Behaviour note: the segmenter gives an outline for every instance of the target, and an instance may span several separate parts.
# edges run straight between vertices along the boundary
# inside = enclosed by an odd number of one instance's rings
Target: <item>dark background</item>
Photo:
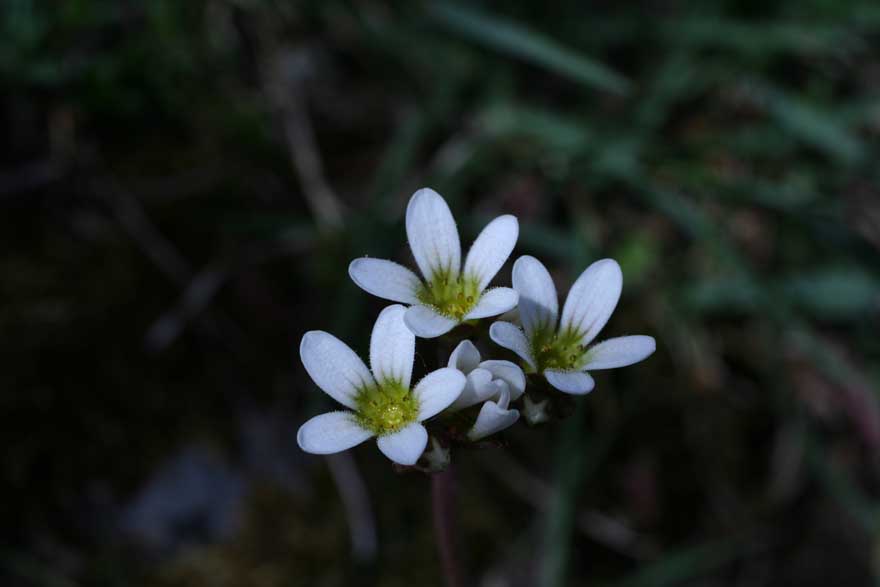
[[[466,245],[495,214],[514,213],[521,221],[518,254],[535,254],[551,268],[561,294],[591,260],[611,255],[624,267],[624,295],[603,337],[641,333],[655,336],[659,351],[639,366],[596,374],[597,386],[568,420],[532,430],[520,425],[505,435],[506,449],[457,452],[458,538],[470,585],[554,585],[859,586],[876,584],[880,573],[880,412],[878,408],[880,243],[880,4],[872,0],[406,3],[329,0],[320,3],[255,0],[64,1],[4,0],[0,5],[0,500],[2,585],[312,586],[443,584],[432,535],[427,477],[396,474],[371,443],[331,460],[301,454],[294,441],[298,424],[331,405],[307,378],[296,352],[303,331],[325,328],[365,355],[371,324],[384,303],[357,289],[346,275],[348,261],[364,254],[410,263],[401,218],[412,191],[430,185],[449,199]]]

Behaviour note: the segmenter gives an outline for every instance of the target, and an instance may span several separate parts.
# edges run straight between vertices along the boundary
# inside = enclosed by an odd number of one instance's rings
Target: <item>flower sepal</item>
[[[528,425],[535,427],[546,423],[550,420],[549,409],[549,399],[545,398],[539,399],[533,399],[530,394],[526,394],[523,399],[523,406],[522,411],[524,418]]]
[[[410,465],[406,465],[398,463],[392,463],[393,469],[398,474],[416,473],[427,474],[436,474],[445,470],[451,465],[451,454],[452,444],[445,431],[435,425],[431,425],[433,431],[429,433],[429,438],[427,446],[417,461]]]
[[[422,456],[413,468],[425,473],[432,474],[444,471],[451,463],[451,451],[449,447],[440,442],[435,435],[430,435],[429,448],[424,452]]]
[[[533,373],[527,375],[527,392],[523,395],[520,410],[527,424],[531,426],[539,426],[551,421],[557,421],[565,419],[574,412],[575,404],[575,396],[559,393],[547,383],[545,379],[539,375]]]

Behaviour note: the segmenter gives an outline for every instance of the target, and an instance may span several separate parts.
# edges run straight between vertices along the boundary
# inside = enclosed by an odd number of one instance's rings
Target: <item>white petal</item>
[[[417,336],[423,338],[434,338],[442,335],[448,332],[458,324],[458,322],[440,314],[431,308],[420,304],[411,306],[406,312],[404,318],[406,324],[411,331]]]
[[[404,319],[406,308],[400,305],[391,305],[381,311],[372,330],[370,348],[370,365],[375,379],[380,383],[387,381],[398,381],[404,388],[409,388],[413,366],[415,349],[415,336],[405,324]]]
[[[506,215],[495,218],[483,229],[472,245],[466,258],[463,272],[465,276],[477,278],[479,285],[479,290],[482,291],[494,277],[509,257],[517,241],[519,230],[517,219],[511,215]]]
[[[373,385],[375,381],[360,357],[338,338],[324,331],[310,331],[303,336],[300,347],[301,360],[310,376],[320,389],[340,403],[350,408],[355,408],[354,398],[359,389]]]
[[[588,359],[586,364],[583,368],[587,370],[594,370],[614,368],[627,366],[643,360],[653,353],[657,347],[653,337],[640,335],[613,338],[602,342],[588,349]]]
[[[492,323],[490,330],[490,337],[495,343],[516,353],[533,368],[536,367],[529,348],[529,343],[521,329],[510,323],[501,321]]]
[[[349,266],[349,274],[352,280],[361,288],[371,294],[384,299],[410,304],[418,303],[417,293],[422,284],[417,275],[407,268],[397,263],[387,260],[368,258],[354,259]]]
[[[582,334],[581,345],[591,342],[607,322],[618,302],[622,288],[622,272],[617,262],[611,259],[604,259],[595,262],[584,271],[572,286],[565,303],[560,324],[560,330],[571,328]]]
[[[467,374],[477,367],[480,361],[480,353],[473,343],[469,340],[462,340],[452,352],[449,358],[448,367],[455,368]]]
[[[503,360],[488,360],[480,363],[479,367],[487,370],[492,373],[493,378],[499,379],[507,383],[511,394],[511,401],[515,401],[525,392],[526,379],[522,369],[517,365],[509,361]]]
[[[441,368],[430,373],[420,380],[413,390],[413,394],[419,402],[419,413],[417,417],[418,421],[423,421],[435,415],[445,409],[457,399],[464,389],[466,382],[464,374],[453,368]]]
[[[486,400],[493,395],[494,390],[491,385],[492,381],[492,375],[488,370],[477,368],[470,372],[466,378],[466,383],[461,393],[449,407],[450,410],[458,410],[466,408]]]
[[[511,410],[503,409],[493,402],[487,402],[483,404],[476,421],[468,433],[468,439],[475,441],[496,433],[513,425],[519,418],[519,412],[516,410]]]
[[[521,325],[519,310],[518,306],[505,313],[499,316],[499,320],[512,323],[516,325]]]
[[[393,461],[402,465],[415,465],[427,445],[428,435],[425,427],[418,423],[413,423],[394,433],[378,437],[377,442],[379,450]]]
[[[346,411],[336,411],[315,416],[303,424],[299,429],[297,435],[297,442],[301,449],[307,452],[315,454],[330,454],[339,452],[355,446],[372,437],[373,433],[360,426],[357,422],[353,413]]]
[[[494,401],[501,409],[509,409],[510,397],[509,387],[504,381],[496,380],[492,382],[496,389],[497,392]]]
[[[505,381],[498,380],[492,380],[487,384],[477,387],[477,395],[480,402],[492,400],[497,402],[498,398],[503,394],[507,396],[507,400],[509,403],[509,388]]]
[[[439,194],[428,188],[417,190],[410,200],[406,212],[406,230],[411,250],[417,264],[426,279],[431,280],[434,273],[439,270],[449,272],[452,277],[458,277],[460,270],[460,259],[461,253],[459,236],[454,219],[446,202]]]
[[[508,311],[517,305],[518,298],[518,294],[513,288],[500,287],[496,287],[483,292],[475,307],[464,317],[466,320],[477,319],[498,315]]]
[[[544,375],[547,380],[552,386],[560,391],[570,394],[577,395],[582,395],[591,391],[595,385],[593,378],[587,373],[578,371],[545,370]]]
[[[514,264],[512,272],[512,284],[519,294],[519,315],[525,331],[530,338],[536,330],[555,330],[558,314],[558,298],[556,288],[548,271],[542,263],[532,256],[521,256]]]

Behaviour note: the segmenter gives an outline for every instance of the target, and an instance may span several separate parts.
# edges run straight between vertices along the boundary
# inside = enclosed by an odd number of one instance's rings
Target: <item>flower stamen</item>
[[[410,390],[396,381],[387,381],[374,386],[362,388],[355,398],[358,423],[378,436],[395,432],[416,421],[419,411],[419,402]]]
[[[447,271],[437,271],[432,278],[418,293],[419,300],[424,304],[431,307],[439,313],[457,321],[462,321],[467,314],[473,309],[480,297],[480,291],[479,282],[474,278],[464,276],[454,277]]]
[[[537,371],[542,373],[545,369],[562,370],[579,370],[586,362],[586,349],[580,343],[582,336],[578,331],[568,330],[558,333],[548,330],[544,332],[536,332],[532,342],[533,355],[537,365]]]

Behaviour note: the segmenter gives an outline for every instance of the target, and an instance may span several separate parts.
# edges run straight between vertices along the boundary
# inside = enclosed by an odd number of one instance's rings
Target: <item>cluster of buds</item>
[[[492,436],[518,423],[521,415],[530,424],[539,424],[564,411],[567,397],[589,393],[596,385],[589,371],[626,366],[642,360],[655,351],[655,340],[648,336],[624,336],[591,345],[614,311],[622,290],[622,274],[618,263],[608,258],[591,264],[573,284],[560,314],[556,288],[546,267],[532,256],[522,256],[513,264],[512,287],[487,287],[514,250],[519,230],[516,217],[503,215],[488,224],[473,243],[462,266],[459,235],[448,205],[435,191],[423,188],[413,195],[406,210],[406,229],[409,245],[421,275],[387,259],[359,258],[350,263],[349,274],[356,285],[376,296],[396,303],[381,310],[370,339],[369,368],[353,350],[333,335],[319,330],[304,334],[300,347],[301,361],[318,387],[347,409],[318,415],[301,426],[297,435],[299,446],[309,453],[328,454],[346,450],[376,436],[378,448],[395,463],[435,472],[448,465],[451,445],[492,444]],[[417,338],[430,339],[445,366],[432,371],[412,385],[412,375]],[[483,359],[476,343],[481,343],[482,321],[503,315],[509,319],[494,321],[488,330],[490,340],[518,356],[520,363],[499,359]]]

